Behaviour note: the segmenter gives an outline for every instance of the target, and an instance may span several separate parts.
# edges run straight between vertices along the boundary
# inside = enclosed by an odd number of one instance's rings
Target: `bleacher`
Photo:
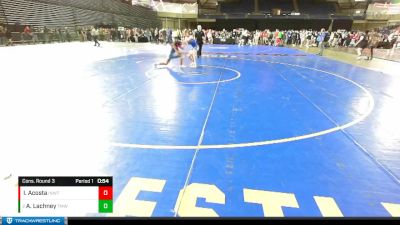
[[[146,8],[138,6],[133,6],[126,4],[113,0],[83,0],[85,1],[79,0],[30,0],[33,1],[43,2],[46,3],[60,5],[89,10],[121,15],[140,17],[148,17],[147,13],[152,10]]]
[[[6,24],[7,22],[4,12],[4,10],[1,5],[0,3],[0,24]]]
[[[158,19],[156,11],[140,6],[134,6],[126,4],[113,0],[1,0],[1,4],[5,12],[5,16],[9,24],[23,24],[35,26],[60,27],[71,27],[93,25],[103,24],[104,25],[116,25],[130,27],[136,27],[143,28],[160,26],[162,22]]]
[[[34,26],[38,26],[42,25],[58,27],[59,26],[73,26],[74,22],[73,12],[72,8],[54,5],[44,4],[39,2],[22,0],[2,0],[2,6],[4,10],[5,15],[9,24],[28,24]]]
[[[63,5],[69,7],[73,7],[79,10],[80,13],[86,13],[93,14],[85,10],[93,11],[102,13],[104,14],[100,14],[96,13],[92,16],[103,20],[103,23],[107,23],[106,21],[113,20],[111,14],[120,18],[124,18],[125,23],[137,22],[140,24],[136,27],[144,26],[141,24],[148,24],[148,23],[157,25],[158,24],[155,20],[157,17],[157,13],[154,11],[144,7],[136,5],[133,6],[128,4],[113,0],[84,0],[86,1],[78,0],[37,0],[35,1],[45,2],[50,4],[54,4]],[[134,17],[135,19],[131,22],[128,17]],[[118,23],[118,20],[114,20],[113,23]],[[106,18],[100,18],[101,15]],[[150,25],[145,27],[151,27]]]

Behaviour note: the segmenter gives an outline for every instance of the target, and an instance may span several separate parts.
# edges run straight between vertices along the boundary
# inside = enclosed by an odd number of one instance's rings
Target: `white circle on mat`
[[[283,143],[296,141],[311,138],[317,137],[348,128],[364,120],[371,113],[373,109],[375,104],[374,99],[371,93],[365,88],[359,84],[354,81],[339,75],[330,72],[308,67],[293,64],[263,60],[241,59],[242,60],[252,61],[284,65],[294,67],[307,69],[316,71],[324,73],[344,80],[354,85],[360,89],[365,93],[368,100],[368,106],[364,113],[363,113],[357,118],[350,122],[327,129],[316,132],[306,134],[302,135],[283,138],[277,139],[260,141],[254,142],[232,143],[226,144],[192,145],[159,145],[147,144],[125,143],[111,143],[110,145],[114,147],[118,147],[128,149],[145,149],[168,150],[194,150],[198,149],[202,150],[213,149],[230,149],[234,150],[238,148],[247,147],[251,147]]]

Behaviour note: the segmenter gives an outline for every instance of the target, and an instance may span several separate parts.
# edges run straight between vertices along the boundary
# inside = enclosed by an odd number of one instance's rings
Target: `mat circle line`
[[[359,84],[354,81],[334,73],[317,69],[293,64],[263,60],[242,59],[242,60],[253,61],[284,65],[312,70],[328,74],[339,78],[349,82],[361,89],[364,93],[365,92],[369,100],[368,108],[364,114],[352,121],[345,124],[328,129],[317,132],[296,136],[278,139],[253,142],[248,142],[228,144],[200,145],[160,145],[120,143],[114,142],[109,144],[110,146],[128,149],[146,149],[169,150],[194,150],[198,149],[202,150],[219,149],[228,149],[235,150],[236,148],[251,147],[260,146],[283,143],[290,142],[307,139],[324,135],[341,130],[348,128],[362,121],[367,118],[374,108],[375,104],[374,98],[370,92],[365,88]]]
[[[236,73],[236,76],[232,78],[223,80],[219,80],[202,82],[186,82],[176,81],[176,83],[188,85],[199,85],[212,84],[230,82],[240,78],[241,77],[241,73],[239,71],[229,68],[220,66],[202,65],[198,65],[198,66],[214,68],[219,68],[232,71]],[[148,77],[152,77],[150,76],[149,76],[149,72],[154,70],[154,68],[152,68],[145,72],[145,75]],[[196,75],[194,76],[198,76],[200,75]]]

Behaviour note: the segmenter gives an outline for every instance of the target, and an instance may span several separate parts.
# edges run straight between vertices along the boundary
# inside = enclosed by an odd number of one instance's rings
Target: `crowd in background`
[[[245,29],[235,29],[231,31],[226,31],[225,29],[221,31],[209,30],[205,30],[206,36],[206,43],[212,44],[216,38],[224,40],[229,39],[234,39],[235,44],[244,45],[266,45],[279,46],[290,45],[304,47],[318,46],[319,44],[318,38],[321,34],[321,31],[311,30],[268,30],[270,29],[263,30],[249,31]],[[331,47],[355,47],[356,43],[365,32],[355,31],[338,30],[336,31],[324,31],[327,37],[327,45]],[[380,47],[386,48],[399,47],[400,41],[400,27],[383,32],[380,30],[374,31],[374,38],[379,39],[375,41],[380,43]]]
[[[181,30],[150,28],[146,29],[134,28],[121,28],[94,27],[58,28],[36,27],[26,26],[21,34],[21,40],[28,40],[34,42],[40,42],[47,43],[52,42],[87,41],[94,41],[145,42],[162,43],[160,44],[172,43],[173,39],[182,37],[186,33],[193,34],[195,30],[187,29]],[[261,45],[282,46],[289,45],[309,48],[319,46],[322,41],[318,39],[321,35],[321,31],[301,29],[303,30],[268,30],[270,29],[250,31],[242,28],[229,30],[220,30],[204,29],[204,44],[214,44],[218,39],[218,43],[223,43],[228,40],[235,44],[242,45]],[[355,47],[361,36],[365,35],[365,32],[357,31],[337,30],[335,31],[324,31],[324,43],[325,47]],[[400,47],[400,27],[392,27],[390,28],[381,28],[372,32],[374,41],[377,48],[385,48],[387,49]],[[4,26],[0,25],[0,45],[9,45],[13,43],[11,32]]]
[[[135,28],[129,29],[125,28],[121,29],[115,28],[108,28],[102,27],[96,28],[92,26],[88,27],[77,27],[73,28],[69,27],[62,27],[54,28],[25,26],[23,31],[15,31],[11,32],[10,29],[5,26],[0,25],[0,45],[10,45],[21,42],[46,43],[56,42],[87,41],[93,41],[95,36],[101,41],[122,41],[139,42],[139,40],[145,38],[147,42],[150,39],[151,33],[150,29],[143,29]]]

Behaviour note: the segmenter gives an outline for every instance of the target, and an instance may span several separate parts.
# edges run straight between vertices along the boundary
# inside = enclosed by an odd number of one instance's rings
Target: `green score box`
[[[113,211],[113,200],[99,200],[99,213],[112,213]]]

